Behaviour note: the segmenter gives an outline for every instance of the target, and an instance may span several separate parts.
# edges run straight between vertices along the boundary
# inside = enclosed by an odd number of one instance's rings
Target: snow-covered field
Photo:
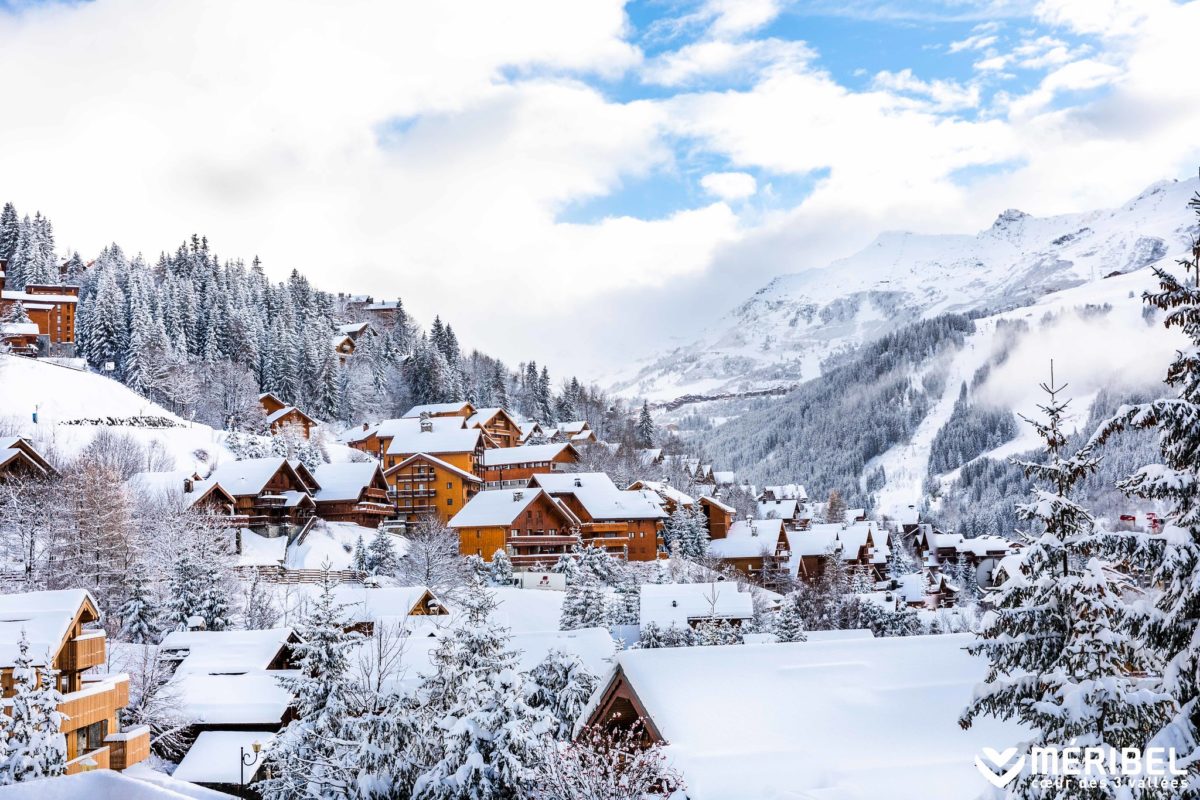
[[[203,464],[233,458],[222,444],[224,434],[208,426],[183,419],[141,396],[118,382],[101,375],[48,362],[0,354],[0,431],[30,438],[39,449],[65,459],[71,458],[92,441],[100,426],[63,424],[77,419],[149,417],[165,418],[179,427],[148,428],[129,425],[115,426],[110,429],[131,436],[145,447],[155,443],[173,458],[177,469],[206,469]]]

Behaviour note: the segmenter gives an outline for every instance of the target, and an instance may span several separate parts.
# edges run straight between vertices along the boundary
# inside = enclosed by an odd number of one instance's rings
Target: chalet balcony
[[[60,667],[63,671],[72,672],[81,671],[104,663],[106,654],[106,634],[104,630],[87,630],[77,637],[68,641],[63,649],[60,659]]]
[[[593,522],[582,525],[582,535],[585,537],[590,537],[610,535],[628,535],[628,524],[624,522]]]
[[[563,546],[568,547],[580,543],[579,537],[569,534],[532,534],[519,536],[509,535],[506,543],[512,547],[521,547],[544,546],[554,547]]]
[[[262,495],[255,498],[253,502],[253,507],[257,509],[268,509],[283,508],[286,503],[286,498],[281,495]]]
[[[111,755],[109,746],[105,746],[79,756],[66,763],[65,774],[70,775],[98,769],[111,769]]]
[[[142,725],[109,735],[104,739],[109,751],[110,768],[116,770],[123,770],[132,765],[148,759],[150,752],[150,730],[148,726]]]
[[[127,675],[121,674],[85,683],[82,689],[64,695],[64,700],[58,708],[67,718],[63,724],[64,731],[76,730],[102,720],[110,719],[117,709],[126,707],[129,702],[129,679]]]
[[[387,503],[388,501],[389,491],[373,488],[369,488],[365,490],[363,497],[365,501],[372,502]]]
[[[405,498],[426,498],[435,497],[437,493],[437,489],[403,489],[394,492],[394,497]]]

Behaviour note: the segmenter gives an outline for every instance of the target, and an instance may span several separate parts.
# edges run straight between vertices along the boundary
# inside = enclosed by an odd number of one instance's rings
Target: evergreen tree
[[[355,570],[362,573],[369,572],[369,560],[361,532],[357,537],[352,556],[352,565]]]
[[[609,617],[605,595],[599,583],[594,580],[585,580],[568,587],[562,606],[560,621],[560,630],[567,630],[594,627],[608,627]]]
[[[48,667],[36,668],[29,653],[29,642],[26,633],[22,630],[12,674],[13,694],[9,702],[11,719],[9,723],[5,758],[0,767],[0,784],[8,784],[61,775],[66,768],[66,740],[60,729],[64,717],[57,709],[64,699],[57,688],[57,672]]]
[[[1055,384],[1052,367],[1050,381],[1041,385],[1049,400],[1041,407],[1046,421],[1029,420],[1046,446],[1046,462],[1020,462],[1028,475],[1044,485],[1033,488],[1031,501],[1018,509],[1019,516],[1032,524],[1035,540],[1021,552],[1018,568],[1001,587],[971,653],[984,654],[990,664],[987,679],[959,720],[965,729],[980,715],[1017,720],[1036,734],[1028,746],[1083,746],[1121,748],[1141,745],[1145,732],[1164,718],[1168,697],[1152,695],[1144,658],[1128,635],[1126,609],[1119,590],[1098,558],[1083,560],[1092,543],[1093,520],[1087,511],[1069,496],[1074,486],[1098,467],[1090,445],[1075,453],[1064,452],[1068,442],[1061,423],[1068,404],[1057,397],[1064,387]],[[1009,796],[1021,799],[1047,796],[1036,775],[1026,772],[1008,787]],[[1120,788],[1111,785],[1093,789],[1073,785],[1070,797],[1107,798],[1119,796]]]
[[[655,427],[648,405],[648,401],[644,401],[640,411],[638,421],[635,430],[635,445],[639,448],[653,448],[656,434]]]
[[[586,667],[577,655],[552,648],[545,658],[529,673],[530,691],[528,700],[530,707],[547,713],[556,723],[554,734],[561,740],[570,740],[576,723],[596,688],[599,680]]]
[[[139,565],[135,570],[130,586],[128,596],[118,613],[121,620],[120,640],[137,644],[151,644],[157,642],[157,633],[155,623],[154,603],[150,593],[147,577]]]
[[[489,570],[491,581],[499,586],[506,586],[510,584],[513,578],[513,570],[512,563],[506,552],[503,548],[498,548],[493,555]]]
[[[353,763],[347,749],[355,745],[349,740],[348,698],[351,688],[349,651],[357,642],[357,635],[346,632],[343,608],[334,602],[334,584],[326,571],[317,600],[297,631],[300,641],[294,648],[299,661],[297,675],[280,678],[280,682],[292,695],[295,718],[283,729],[265,756],[269,777],[255,785],[263,800],[322,800],[346,796],[354,778]]]
[[[0,213],[0,260],[7,260],[11,258],[16,248],[20,231],[20,220],[16,210],[12,203],[6,203]]]
[[[776,617],[772,632],[780,642],[798,642],[807,640],[804,619],[799,607],[802,596],[798,593],[794,592],[785,596]]]
[[[695,644],[703,646],[739,644],[743,641],[739,630],[733,626],[729,620],[722,618],[710,617],[700,621],[695,628]]]
[[[390,534],[381,529],[379,529],[368,547],[367,558],[368,571],[374,575],[396,575],[399,565],[399,558],[395,550],[395,546]]]
[[[163,624],[165,630],[186,630],[190,619],[194,616],[202,617],[204,612],[204,572],[198,563],[191,548],[184,548],[179,554],[170,569],[167,582],[168,588],[168,596],[165,606]]]
[[[825,517],[825,523],[844,523],[847,507],[840,493],[837,489],[831,490],[826,504]]]
[[[550,717],[531,708],[526,701],[522,677],[516,668],[516,654],[508,648],[509,634],[490,619],[497,604],[491,593],[479,586],[472,588],[462,600],[466,621],[444,638],[432,655],[435,671],[422,685],[420,693],[426,699],[425,712],[431,722],[430,735],[433,752],[432,767],[417,779],[413,796],[443,800],[515,800],[527,792],[540,737],[552,730]]]

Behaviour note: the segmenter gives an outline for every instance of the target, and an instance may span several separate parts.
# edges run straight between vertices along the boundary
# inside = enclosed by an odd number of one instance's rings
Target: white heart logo
[[[997,775],[993,768],[984,762],[983,758],[975,756],[975,765],[983,777],[990,783],[998,788],[1002,788],[1012,781],[1021,770],[1025,762],[1025,756],[1021,756],[1010,768]],[[981,753],[997,768],[1004,769],[1004,765],[1008,763],[1017,753],[1017,747],[1011,747],[1001,752],[985,746]]]

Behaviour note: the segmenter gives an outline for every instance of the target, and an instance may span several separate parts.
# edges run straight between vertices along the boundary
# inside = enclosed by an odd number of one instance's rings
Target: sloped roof
[[[709,544],[709,554],[718,558],[755,558],[765,553],[774,554],[783,526],[781,519],[759,519],[757,520],[738,520],[732,524],[725,538],[711,540]]]
[[[320,488],[314,495],[316,502],[353,501],[358,499],[364,489],[372,484],[377,475],[382,482],[383,476],[379,464],[373,460],[364,462],[346,462],[322,464],[314,471],[314,478],[319,482]]]
[[[966,652],[972,634],[943,635],[683,648],[633,649],[616,654],[617,666],[654,724],[669,745],[666,754],[688,783],[688,796],[694,800],[738,800],[755,797],[888,798],[892,800],[954,800],[976,796],[987,788],[973,762],[981,748],[1027,739],[1028,731],[1014,723],[983,719],[966,732],[958,726],[958,714],[975,686],[985,680],[987,662]],[[936,765],[937,780],[929,780]]]
[[[280,723],[292,699],[290,694],[279,684],[278,677],[297,674],[292,671],[262,670],[233,674],[186,673],[174,676],[169,683],[170,691],[176,698],[176,707],[182,718],[195,724],[218,725],[255,725],[274,726]]]
[[[165,472],[143,472],[134,474],[127,482],[127,486],[133,491],[147,497],[160,497],[179,502],[186,509],[215,492],[225,496],[229,494],[216,480],[200,480],[193,471],[183,470],[174,470]],[[186,480],[191,480],[192,489],[189,493],[184,490]]]
[[[569,443],[552,443],[554,444],[531,445],[503,448],[493,448],[485,451],[483,457],[483,466],[487,467],[506,466],[523,463],[551,461],[566,449],[575,450]]]
[[[259,494],[275,474],[281,469],[291,472],[299,484],[305,483],[287,461],[284,457],[269,457],[225,462],[218,466],[208,478],[218,483],[234,497]]]
[[[483,527],[510,524],[538,498],[546,493],[537,488],[524,488],[522,489],[496,489],[482,491],[475,495],[449,522],[450,527]]]
[[[381,424],[379,433],[381,437],[392,436],[387,451],[388,455],[409,455],[417,453],[457,453],[470,452],[478,448],[483,434],[479,428],[464,428],[465,418],[460,417],[430,418],[431,430],[421,430],[421,420],[410,418],[399,420],[389,420],[386,427]]]
[[[425,404],[415,406],[411,408],[402,416],[405,418],[419,418],[423,412],[430,415],[449,414],[457,414],[467,408],[473,406],[467,401],[459,401],[459,402]]]
[[[681,628],[687,625],[688,621],[712,616],[725,619],[746,619],[753,616],[753,598],[749,592],[739,592],[737,582],[715,582],[711,583],[666,584],[645,584],[641,586],[640,609],[640,624],[644,626],[651,622],[663,627],[674,625]]]
[[[245,753],[253,753],[253,746],[256,742],[264,748],[275,739],[276,734],[266,730],[258,731],[235,730],[231,731],[202,731],[175,770],[172,776],[179,780],[201,783],[234,785],[244,781],[249,782],[257,773],[265,761],[262,757],[257,758],[252,765],[243,767],[241,760]]]
[[[649,490],[635,491],[620,491],[605,472],[585,473],[555,473],[534,475],[530,481],[554,495],[573,494],[593,520],[662,519],[667,516],[660,504],[658,496]]]
[[[86,604],[96,609],[95,602],[88,591],[81,589],[66,589],[0,594],[0,667],[13,666],[19,653],[19,642],[23,631],[29,643],[28,653],[35,664],[44,664],[47,653],[52,657],[57,653],[81,608]]]
[[[385,471],[383,475],[388,476],[415,461],[424,460],[442,469],[452,472],[464,480],[475,483],[482,483],[482,479],[470,472],[461,469],[441,459],[426,453],[418,453],[412,455]]]
[[[172,651],[185,656],[176,670],[175,675],[194,674],[228,674],[265,670],[293,636],[293,630],[289,627],[264,630],[191,631],[177,631],[169,633],[160,644],[160,651],[164,656]]]

